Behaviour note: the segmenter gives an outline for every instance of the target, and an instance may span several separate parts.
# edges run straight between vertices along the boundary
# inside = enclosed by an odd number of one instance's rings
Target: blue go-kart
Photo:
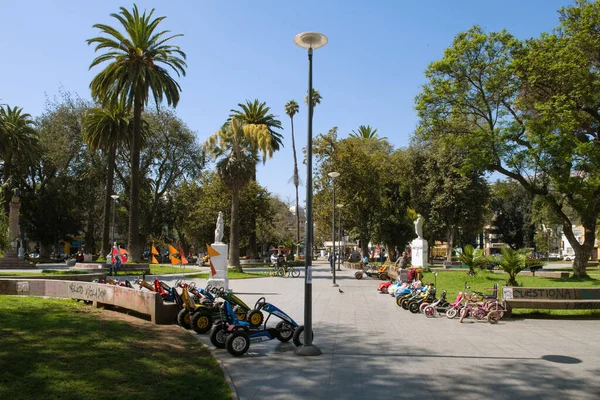
[[[229,353],[234,356],[240,356],[247,352],[251,343],[267,341],[277,339],[282,342],[287,342],[292,338],[295,345],[300,347],[304,342],[304,326],[300,326],[290,317],[284,312],[275,306],[266,302],[265,298],[261,297],[256,303],[254,309],[263,311],[268,314],[262,327],[251,327],[249,323],[238,319],[229,302],[224,300],[222,307],[222,319],[214,324],[210,334],[211,343],[218,348],[226,348]],[[274,328],[267,328],[267,323],[272,314],[282,319]]]

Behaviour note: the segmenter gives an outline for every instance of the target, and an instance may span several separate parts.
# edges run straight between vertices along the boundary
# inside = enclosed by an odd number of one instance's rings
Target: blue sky
[[[137,1],[139,8],[156,9],[155,16],[167,16],[161,27],[186,35],[175,42],[188,54],[188,74],[180,82],[183,90],[177,112],[202,142],[222,125],[231,109],[247,99],[257,98],[267,103],[283,122],[286,147],[258,169],[258,181],[285,201],[294,199],[294,186],[289,180],[293,170],[289,119],[284,112],[284,104],[292,98],[302,105],[295,119],[295,131],[299,148],[306,145],[306,108],[303,102],[307,89],[307,52],[293,44],[294,35],[304,31],[318,31],[329,37],[328,45],[315,51],[313,84],[323,95],[322,103],[315,110],[313,129],[315,136],[337,125],[342,138],[360,125],[372,125],[396,147],[406,147],[417,122],[412,101],[425,81],[423,73],[429,63],[440,58],[456,34],[477,24],[489,31],[507,29],[521,39],[538,36],[558,25],[558,9],[573,2],[565,0],[513,0],[493,1],[477,0],[301,1],[173,1]],[[131,8],[133,3],[109,0],[97,1],[14,1],[0,0],[0,46],[3,56],[0,65],[0,103],[20,106],[35,117],[43,113],[46,98],[57,96],[60,87],[89,99],[89,82],[100,69],[87,70],[96,54],[84,41],[99,32],[91,27],[97,22],[116,26],[116,21],[108,15],[121,7]],[[301,177],[305,181],[305,168],[301,166]],[[304,198],[305,190],[302,186],[299,197]]]

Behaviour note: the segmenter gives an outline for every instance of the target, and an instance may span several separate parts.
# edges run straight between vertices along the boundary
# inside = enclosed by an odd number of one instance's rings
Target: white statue
[[[215,233],[215,243],[222,243],[222,240],[224,232],[224,225],[223,214],[220,210],[218,216]]]
[[[414,222],[415,226],[415,230],[418,237],[418,239],[423,239],[423,219],[421,215],[419,213],[416,221]]]

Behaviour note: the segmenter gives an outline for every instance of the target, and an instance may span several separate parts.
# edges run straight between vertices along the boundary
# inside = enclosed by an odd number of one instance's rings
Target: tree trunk
[[[594,248],[596,225],[596,218],[583,218],[581,222],[584,230],[584,239],[583,244],[580,244],[573,232],[571,225],[563,225],[563,231],[574,251],[575,257],[573,264],[574,277],[586,277],[587,273],[586,271],[589,258]]]
[[[129,222],[128,245],[129,252],[134,262],[140,262],[143,249],[140,245],[139,221],[140,215],[139,209],[140,175],[141,130],[141,122],[143,106],[141,99],[136,96],[134,107],[133,127],[134,131],[131,143],[131,174],[130,197]]]
[[[387,249],[388,259],[390,262],[395,261],[397,258],[397,253],[395,247],[392,245],[386,245]]]
[[[111,197],[113,191],[116,145],[113,145],[108,154],[107,165],[106,189],[104,203],[105,201],[104,210],[102,238],[101,256],[104,257],[108,254],[111,248],[112,244],[110,241],[112,206],[113,199]]]
[[[451,263],[452,261],[452,253],[454,242],[454,229],[452,228],[448,228],[447,235],[447,242],[446,257],[446,261]]]
[[[293,117],[289,117],[291,118],[291,127],[292,145],[294,165],[293,182],[295,187],[296,201],[296,220],[297,228],[296,243],[300,243],[300,225],[299,204],[299,194],[298,190],[299,184],[299,177],[297,161],[297,156],[295,146],[295,139],[294,132]]]
[[[235,188],[232,191],[231,219],[230,228],[230,232],[229,255],[228,266],[233,267],[234,270],[238,271],[243,272],[240,262],[239,255],[239,219],[238,215],[239,197],[239,189]]]
[[[247,255],[252,259],[258,258],[257,244],[256,227],[256,216],[254,212],[250,216],[250,224],[249,239]],[[256,167],[255,165],[252,180],[256,182]],[[238,231],[239,233],[239,228]]]

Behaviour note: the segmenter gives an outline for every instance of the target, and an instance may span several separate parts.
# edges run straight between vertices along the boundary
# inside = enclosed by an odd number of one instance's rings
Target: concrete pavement
[[[397,307],[391,296],[376,292],[378,281],[366,278],[361,281],[354,279],[350,270],[339,272],[338,282],[345,294],[332,287],[327,262],[316,262],[313,283],[313,316],[314,342],[324,353],[317,357],[299,357],[294,354],[294,344],[276,341],[252,344],[247,354],[238,358],[232,357],[224,350],[213,351],[230,374],[240,399],[381,399],[385,398],[470,399],[522,399],[559,398],[596,399],[600,397],[600,350],[595,339],[600,325],[596,319],[521,319],[502,321],[496,325],[480,322],[463,323],[445,318],[427,319],[422,315],[414,315]],[[299,324],[303,324],[304,278],[270,278],[231,280],[230,287],[251,305],[262,295],[293,317]],[[211,347],[208,335],[197,335],[199,340]]]

